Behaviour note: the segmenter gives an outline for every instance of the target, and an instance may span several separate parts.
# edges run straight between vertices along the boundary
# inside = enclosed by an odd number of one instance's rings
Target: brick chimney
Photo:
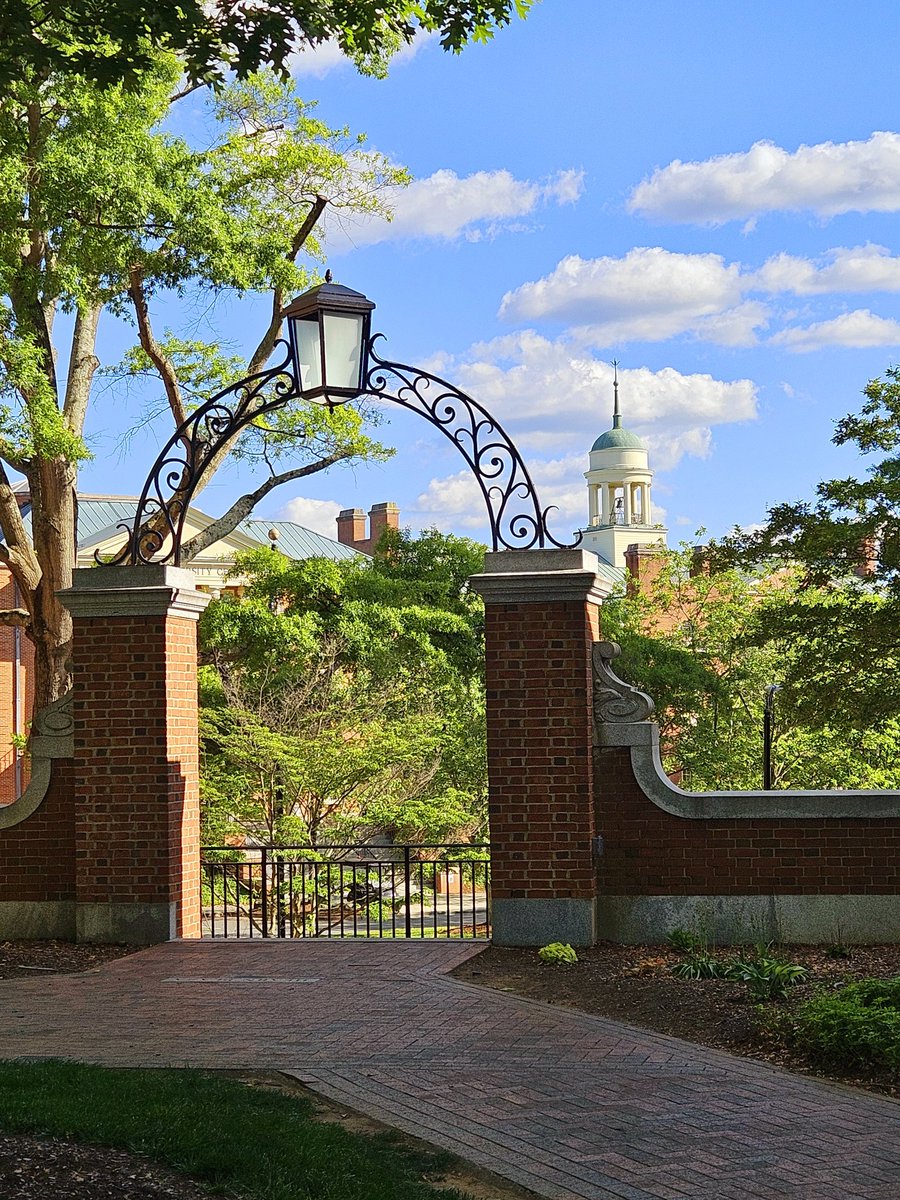
[[[337,540],[342,544],[357,549],[362,549],[361,544],[366,541],[366,516],[364,510],[355,508],[341,511],[336,519],[337,527]]]
[[[340,543],[366,554],[372,554],[384,531],[388,529],[395,530],[399,528],[400,510],[394,502],[383,502],[371,506],[368,519],[368,537],[366,515],[363,510],[358,508],[342,510],[336,519],[337,525],[337,538]]]
[[[400,509],[394,502],[383,502],[372,506],[369,513],[369,542],[372,552],[386,529],[397,530],[399,526]]]
[[[853,572],[858,578],[865,579],[873,578],[877,573],[879,562],[879,547],[878,538],[873,534],[861,540],[859,548],[859,560],[854,568]]]

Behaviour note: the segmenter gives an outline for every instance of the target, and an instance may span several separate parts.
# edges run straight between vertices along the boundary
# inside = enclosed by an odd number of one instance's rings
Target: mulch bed
[[[22,1135],[0,1134],[0,1199],[5,1200],[208,1200],[210,1193],[181,1175],[140,1156],[114,1149]]]
[[[80,973],[135,952],[141,947],[114,945],[86,945],[49,940],[45,941],[12,941],[0,942],[0,979],[37,978],[58,974]]]
[[[755,1006],[740,983],[717,980],[684,981],[671,975],[671,968],[684,957],[667,946],[620,946],[607,943],[578,951],[578,964],[545,964],[539,960],[536,950],[490,947],[454,970],[453,975],[460,980],[622,1021],[726,1051],[771,1062],[801,1073],[816,1074],[900,1098],[900,1079],[887,1072],[877,1076],[825,1075],[761,1027]],[[840,987],[843,983],[870,977],[887,979],[900,976],[900,945],[853,947],[850,958],[829,958],[824,947],[794,945],[777,948],[777,957],[809,968],[809,980],[793,989],[786,1003],[765,1005],[768,1011],[788,1009],[822,989]]]

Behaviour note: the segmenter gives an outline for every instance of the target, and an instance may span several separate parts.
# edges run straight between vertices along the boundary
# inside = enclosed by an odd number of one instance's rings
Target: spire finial
[[[325,283],[332,284],[333,278],[332,271],[328,268],[325,273]]]
[[[621,420],[619,407],[618,384],[617,370],[618,364],[618,360],[612,360],[612,364],[614,368],[614,401],[613,424],[613,428],[617,429],[621,427]]]

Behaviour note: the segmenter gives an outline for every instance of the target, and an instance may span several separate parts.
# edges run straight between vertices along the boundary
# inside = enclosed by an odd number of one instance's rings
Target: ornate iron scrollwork
[[[366,390],[369,395],[392,401],[424,417],[455,445],[471,469],[485,501],[490,523],[493,549],[574,548],[581,542],[581,533],[573,543],[560,543],[547,529],[547,518],[555,506],[542,509],[528,470],[517,449],[498,421],[479,403],[449,382],[421,369],[381,359],[372,347],[380,335],[376,335],[370,344]]]
[[[493,549],[574,548],[582,541],[580,532],[572,543],[560,543],[547,529],[547,519],[554,506],[542,509],[527,467],[504,429],[479,403],[448,382],[421,369],[380,359],[372,348],[379,334],[368,342],[369,366],[361,395],[389,401],[424,417],[455,445],[471,469],[486,503]],[[181,543],[187,511],[206,470],[223,447],[254,420],[280,408],[299,396],[289,344],[280,340],[275,347],[284,347],[286,355],[277,365],[228,387],[198,408],[169,438],[145,482],[132,523],[117,526],[129,534],[125,547],[113,558],[96,560],[114,564],[181,563]]]
[[[612,669],[610,663],[622,653],[618,644],[610,641],[600,641],[593,644],[594,697],[594,718],[596,722],[622,724],[649,720],[655,709],[654,701],[647,695],[618,677]]]
[[[283,407],[298,395],[293,374],[290,349],[286,342],[279,340],[274,348],[284,347],[285,358],[274,366],[231,385],[200,406],[172,435],[159,455],[144,485],[133,522],[118,525],[130,535],[123,549],[111,560],[95,555],[96,560],[111,565],[141,565],[153,562],[180,566],[182,533],[189,506],[207,468],[218,453],[231,438],[260,417]]]

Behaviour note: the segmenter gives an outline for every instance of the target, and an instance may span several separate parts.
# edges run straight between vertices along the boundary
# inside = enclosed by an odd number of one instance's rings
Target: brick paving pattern
[[[109,1065],[271,1069],[289,1072],[324,1095],[426,1139],[554,1200],[900,1200],[900,1104],[617,1023],[458,983],[444,974],[478,949],[456,943],[180,942],[159,946],[79,976],[0,982],[0,1057],[66,1057]]]

